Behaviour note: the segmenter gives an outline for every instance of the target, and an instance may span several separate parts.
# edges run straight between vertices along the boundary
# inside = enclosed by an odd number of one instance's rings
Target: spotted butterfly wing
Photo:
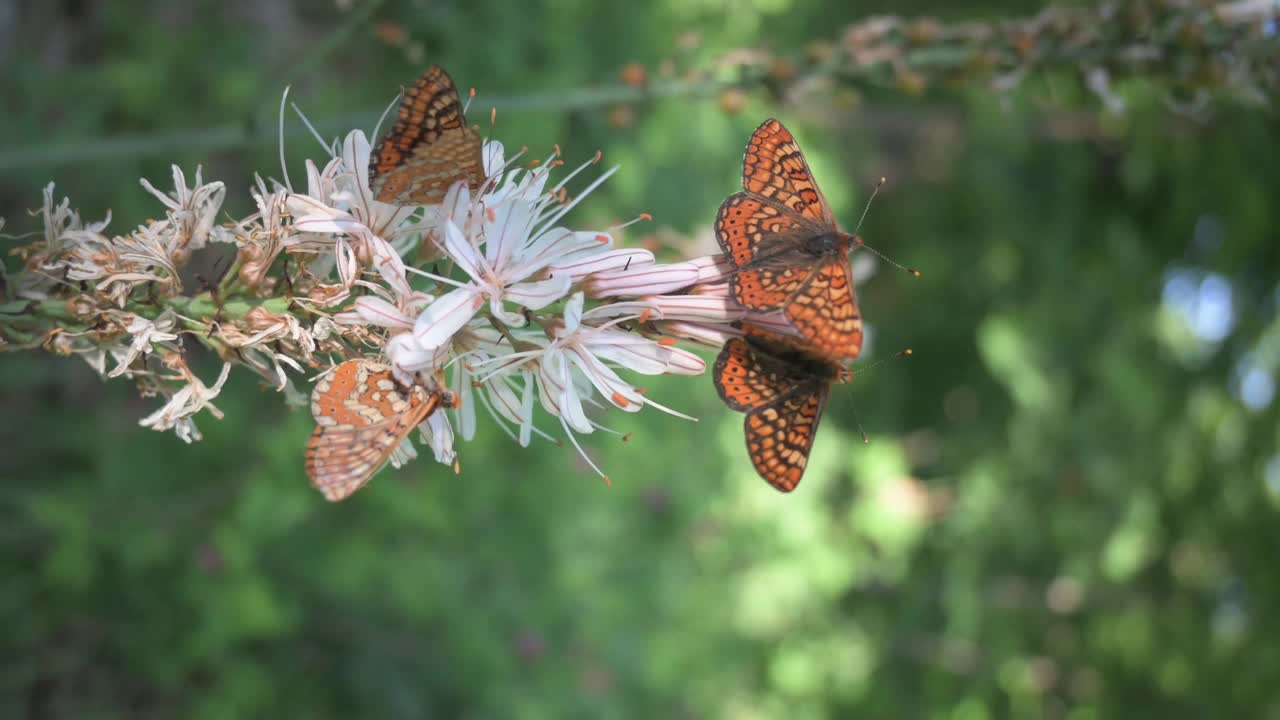
[[[769,119],[752,135],[744,158],[743,191],[729,196],[719,209],[715,227],[718,242],[737,270],[729,279],[735,299],[749,309],[764,312],[781,310],[817,352],[838,358],[853,359],[861,353],[862,326],[846,255],[859,240],[838,230],[832,214],[794,138],[777,120]]]
[[[762,123],[751,136],[744,156],[743,189],[752,195],[781,207],[823,229],[834,229],[836,224],[829,206],[821,192],[794,137],[779,121],[771,118]]]
[[[377,200],[398,205],[421,205],[440,204],[451,185],[464,180],[473,191],[484,181],[481,137],[475,128],[467,126],[458,92],[452,80],[441,67],[433,65],[403,94],[395,124],[379,145],[370,167],[370,185]]]
[[[448,394],[418,386],[404,388],[398,383],[388,368],[366,360],[351,360],[341,364],[331,373],[318,382],[312,395],[311,408],[317,425],[308,443],[305,456],[306,471],[311,482],[329,501],[343,500],[365,485],[382,466],[407,435],[442,404],[451,404]]]
[[[846,382],[850,375],[844,368],[829,358],[814,354],[779,336],[748,328],[746,336],[731,339],[723,348],[713,368],[713,378],[720,397],[732,409],[745,412],[744,430],[749,457],[760,476],[781,492],[792,492],[803,476],[832,382]]]

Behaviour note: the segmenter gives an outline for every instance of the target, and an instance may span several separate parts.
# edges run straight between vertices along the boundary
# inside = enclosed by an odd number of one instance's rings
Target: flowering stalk
[[[322,372],[339,360],[361,357],[387,364],[400,382],[447,388],[460,400],[457,407],[432,413],[420,426],[421,436],[439,463],[456,464],[455,439],[474,438],[479,417],[487,416],[522,446],[563,432],[589,465],[604,476],[576,436],[610,430],[604,423],[607,409],[633,413],[648,407],[685,419],[694,419],[648,395],[624,375],[700,375],[705,360],[677,344],[675,336],[716,344],[736,331],[729,325],[744,314],[722,291],[726,267],[713,257],[662,265],[649,251],[614,248],[620,227],[573,231],[563,224],[566,215],[617,169],[580,181],[598,166],[599,155],[559,178],[559,153],[532,167],[519,166],[498,141],[484,145],[485,179],[476,190],[459,181],[439,205],[405,207],[376,201],[369,187],[370,144],[359,130],[349,133],[321,164],[307,162],[306,188],[258,180],[251,190],[258,212],[240,220],[217,224],[226,186],[175,170],[170,192],[142,183],[165,207],[165,217],[114,237],[106,233],[109,219],[86,224],[48,185],[39,211],[41,237],[13,252],[24,266],[6,277],[0,311],[0,350],[37,349],[81,357],[104,378],[129,377],[145,396],[159,395],[165,402],[139,424],[193,441],[201,438],[193,417],[203,409],[220,419],[214,402],[234,365],[249,368],[297,406],[307,400],[296,384],[306,368]],[[219,278],[190,280],[185,272],[193,257],[221,250],[231,260]],[[193,342],[214,351],[224,363],[216,379],[197,377],[187,363]],[[391,458],[397,463],[415,454],[407,443]],[[570,196],[568,186],[576,180],[584,185]],[[538,421],[537,407],[551,420]]]

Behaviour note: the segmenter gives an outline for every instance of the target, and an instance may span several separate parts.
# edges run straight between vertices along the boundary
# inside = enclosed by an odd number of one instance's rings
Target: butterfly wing
[[[822,226],[771,202],[746,192],[738,192],[728,197],[722,204],[718,212],[715,227],[716,237],[722,250],[738,269],[797,250],[805,238],[825,232]]]
[[[748,193],[771,202],[824,228],[835,229],[834,217],[812,174],[794,137],[779,121],[771,118],[762,123],[754,132],[748,144],[744,159],[743,188]]]
[[[318,382],[312,395],[311,408],[317,425],[308,443],[305,458],[306,471],[312,484],[330,500],[341,500],[359,489],[377,472],[408,433],[440,405],[442,395],[419,386],[404,389],[398,384],[388,368],[366,360],[351,360],[341,364]]]
[[[842,254],[828,257],[811,274],[785,305],[784,314],[795,328],[806,337],[817,351],[828,356],[846,360],[854,359],[860,354],[863,338],[862,322],[848,263]]]
[[[308,443],[305,458],[306,471],[311,482],[330,502],[343,500],[365,485],[387,461],[392,453],[412,430],[435,410],[439,403],[439,394],[430,394],[427,399],[406,412],[379,423],[361,427],[316,427]]]
[[[833,216],[793,136],[776,120],[770,119],[757,128],[748,145],[744,160],[743,192],[732,195],[723,203],[717,215],[716,236],[722,250],[735,264],[737,271],[730,281],[735,300],[747,308],[758,311],[773,311],[785,307],[832,255],[847,253],[847,241],[842,239],[826,253],[815,254],[808,244],[815,238],[838,236]],[[852,297],[832,300],[841,303],[852,302]]]
[[[467,126],[458,92],[452,80],[441,67],[433,65],[404,93],[395,125],[380,144],[370,169],[370,184],[377,200],[401,205],[439,204],[451,185],[465,180],[474,191],[484,180],[481,138],[475,129]]]
[[[787,383],[789,373],[785,365],[761,354],[743,338],[732,338],[724,345],[713,367],[713,380],[721,398],[732,410],[747,411],[775,402],[792,389]]]
[[[748,412],[744,425],[748,454],[759,475],[779,491],[790,492],[797,486],[803,476],[816,433],[830,388],[829,384],[811,380],[771,403]]]
[[[714,366],[713,377],[720,396],[731,409],[747,412],[744,430],[749,457],[760,476],[780,491],[788,492],[795,488],[803,475],[832,379],[845,377],[839,367],[770,335],[747,328],[748,336],[732,339],[726,343]]]

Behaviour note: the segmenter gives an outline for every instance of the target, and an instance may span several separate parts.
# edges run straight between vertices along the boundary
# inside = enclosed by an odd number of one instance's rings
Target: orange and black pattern
[[[452,80],[442,68],[433,65],[405,92],[400,104],[396,123],[379,145],[370,165],[370,184],[377,200],[398,205],[424,205],[440,203],[451,186],[465,180],[474,191],[484,180],[481,138],[475,128],[467,126],[458,92]]]
[[[453,395],[445,391],[433,391],[418,385],[402,387],[388,368],[366,360],[352,360],[343,363],[317,383],[312,395],[311,410],[317,425],[308,443],[305,456],[306,472],[311,482],[329,501],[343,500],[365,485],[382,466],[407,435],[439,407],[453,405]]]
[[[744,157],[743,189],[753,195],[771,201],[828,229],[834,229],[835,221],[792,134],[777,119],[769,119],[760,125],[750,139]]]
[[[760,476],[781,492],[790,492],[798,485],[804,473],[831,384],[847,382],[852,374],[833,360],[813,353],[776,335],[747,327],[744,337],[734,338],[725,344],[713,367],[713,378],[720,397],[732,409],[746,413],[744,428],[749,457]]]
[[[848,252],[859,240],[838,230],[834,218],[793,137],[777,120],[769,119],[754,132],[744,158],[743,191],[729,196],[719,209],[715,226],[718,243],[737,269],[729,280],[735,299],[747,309],[764,312],[780,310],[819,353],[842,359],[855,359],[861,351],[862,323],[848,267]]]

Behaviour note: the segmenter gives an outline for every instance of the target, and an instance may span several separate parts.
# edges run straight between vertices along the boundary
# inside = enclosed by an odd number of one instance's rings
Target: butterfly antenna
[[[854,409],[853,412],[856,425],[861,436],[864,445],[869,445],[869,438],[864,428],[856,409]]]
[[[891,356],[882,358],[863,366],[849,369],[846,379],[837,381],[837,382],[846,383],[854,377],[865,373],[879,365],[894,360],[913,355],[912,348],[906,348],[895,353]]]
[[[921,271],[903,265],[889,258],[879,251],[872,247],[865,244],[859,236],[856,240],[857,246],[869,251],[891,265],[915,277],[921,277]]]
[[[879,191],[888,180],[882,176],[876,185],[864,208],[864,210],[854,230],[853,235],[857,236],[873,202]]]
[[[873,368],[886,362],[900,358],[912,356],[914,351],[910,348],[905,348],[891,356],[879,359],[863,367],[857,368],[856,372],[860,374],[864,373]]]
[[[874,248],[866,244],[859,234],[858,234],[872,204],[882,186],[886,183],[886,178],[882,176],[873,191],[866,205],[853,234],[855,247],[864,248],[891,265],[915,277],[921,277],[921,272],[915,269],[907,267],[893,260]]]
[[[888,361],[904,357],[910,356],[914,353],[910,348],[906,348],[889,357],[878,360],[870,364],[863,368],[858,369],[857,373],[864,373],[868,370]],[[869,444],[869,438],[855,408],[853,411],[855,422],[863,441],[864,445]]]

